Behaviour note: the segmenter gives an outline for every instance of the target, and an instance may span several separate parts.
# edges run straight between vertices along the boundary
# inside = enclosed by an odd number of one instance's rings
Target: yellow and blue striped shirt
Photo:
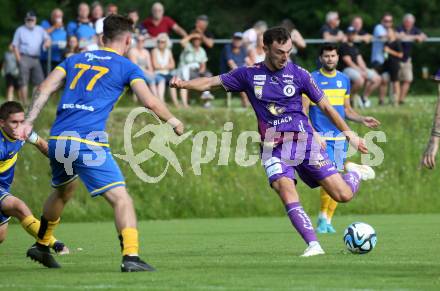
[[[342,73],[338,71],[331,75],[326,73],[322,69],[310,73],[320,89],[322,89],[329,100],[330,103],[343,119],[345,119],[345,109],[344,104],[346,99],[350,98],[350,81],[348,77]],[[317,131],[328,140],[341,140],[345,139],[341,132],[320,109],[317,105],[312,102],[309,111],[309,116],[312,124],[316,131]]]
[[[13,181],[16,162],[17,161],[18,153],[24,144],[26,142],[18,140],[11,139],[1,128],[0,131],[0,186],[8,192],[10,187]]]

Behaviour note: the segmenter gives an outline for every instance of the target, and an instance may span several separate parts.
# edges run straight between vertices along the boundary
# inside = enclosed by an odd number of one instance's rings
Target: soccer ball
[[[374,229],[368,224],[361,222],[356,222],[349,225],[346,229],[343,236],[344,242],[346,246],[349,251],[355,254],[365,254],[371,251],[375,246],[377,241],[377,237]]]

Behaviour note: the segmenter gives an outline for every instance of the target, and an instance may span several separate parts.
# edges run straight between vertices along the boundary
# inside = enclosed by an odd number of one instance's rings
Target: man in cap
[[[21,26],[15,31],[12,44],[13,46],[15,56],[19,65],[21,82],[20,94],[22,99],[21,102],[25,104],[27,103],[29,81],[31,80],[34,86],[38,86],[44,79],[44,75],[40,61],[41,48],[47,49],[50,45],[50,37],[46,31],[41,26],[37,25],[37,17],[34,11],[30,11],[26,13],[25,20],[25,24]]]

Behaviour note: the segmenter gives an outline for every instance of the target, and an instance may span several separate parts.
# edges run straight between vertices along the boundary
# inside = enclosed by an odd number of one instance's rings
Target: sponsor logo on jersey
[[[254,75],[254,80],[259,81],[265,81],[266,79],[266,75]]]
[[[293,79],[295,77],[293,75],[289,74],[283,74],[282,77],[285,78]]]
[[[255,87],[254,85],[254,93],[256,97],[256,98],[260,99],[262,98],[263,90],[263,86],[256,85]]]
[[[260,85],[261,86],[265,84],[265,81],[254,81],[254,83],[252,84],[256,85]]]
[[[326,81],[322,82],[319,83],[322,85],[327,85],[329,83]]]
[[[294,83],[292,79],[283,79],[283,81],[282,79],[283,83],[292,85]]]
[[[272,103],[268,104],[266,108],[267,108],[270,113],[275,116],[279,116],[281,114],[285,112],[286,108],[284,107],[280,107],[275,105],[275,103]]]
[[[278,85],[279,83],[278,77],[274,76],[271,76],[270,81],[271,85],[272,84]]]
[[[294,86],[290,84],[285,86],[284,85],[283,91],[284,95],[288,97],[292,97],[294,95],[296,91]]]
[[[288,123],[294,120],[293,119],[291,116],[287,116],[279,119],[277,119],[272,121],[274,127],[275,126],[280,125],[286,123]]]
[[[86,53],[85,56],[86,57],[88,62],[92,61],[96,59],[101,60],[110,60],[113,58],[110,56],[98,56],[92,53]]]

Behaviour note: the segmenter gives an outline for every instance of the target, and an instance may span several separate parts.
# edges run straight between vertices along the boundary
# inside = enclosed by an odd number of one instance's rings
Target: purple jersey
[[[324,94],[318,87],[309,72],[295,64],[289,62],[283,69],[272,72],[261,62],[249,67],[241,67],[227,73],[220,75],[221,82],[226,91],[239,92],[244,91],[248,96],[257,116],[259,132],[263,141],[266,137],[266,131],[270,128],[274,128],[276,132],[303,132],[312,133],[312,129],[309,124],[307,116],[303,113],[302,94],[306,94],[312,102],[317,103],[323,98]]]

